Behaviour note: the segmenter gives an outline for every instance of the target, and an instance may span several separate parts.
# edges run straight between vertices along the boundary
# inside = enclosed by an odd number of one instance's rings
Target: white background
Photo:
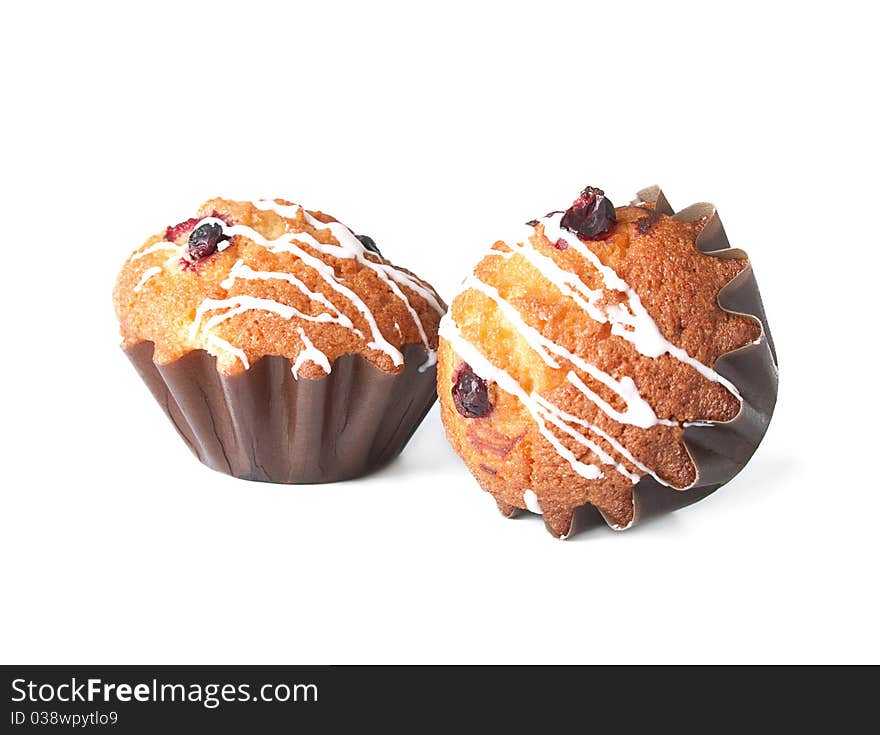
[[[152,663],[878,661],[878,533],[876,324],[880,217],[872,181],[877,169],[877,19],[868,3],[715,3],[355,4],[7,4],[0,20],[2,192],[2,472],[0,650],[5,663]],[[208,197],[284,197],[327,211],[376,238],[386,256],[430,279],[448,300],[484,248],[525,220],[565,205],[587,184],[603,187],[617,204],[652,182],[661,184],[675,207],[706,199],[718,205],[733,244],[751,253],[781,358],[781,390],[776,417],[760,450],[740,476],[704,502],[622,535],[600,528],[564,543],[552,539],[537,517],[505,521],[449,448],[434,410],[399,460],[373,477],[331,486],[292,487],[245,483],[213,472],[194,461],[119,350],[110,292],[122,262],[148,235],[189,216]]]

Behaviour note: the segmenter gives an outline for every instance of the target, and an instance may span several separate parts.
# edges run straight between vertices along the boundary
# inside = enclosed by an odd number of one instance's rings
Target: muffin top
[[[736,387],[713,369],[718,357],[761,339],[761,324],[754,318],[722,310],[717,301],[719,291],[749,264],[742,251],[729,251],[722,257],[703,254],[695,242],[714,212],[706,208],[693,220],[658,213],[653,201],[615,208],[600,190],[587,188],[568,210],[533,220],[519,241],[497,242],[475,268],[441,324],[439,391],[447,434],[478,480],[506,508],[540,508],[555,533],[564,534],[574,508],[589,502],[598,507],[614,525],[624,527],[633,519],[632,487],[648,473],[666,485],[682,489],[696,482],[696,469],[683,441],[683,428],[694,422],[726,422],[738,416],[742,402]]]
[[[402,346],[421,343],[427,351],[426,369],[435,363],[438,324],[446,306],[431,286],[407,270],[393,266],[381,254],[370,237],[359,236],[330,216],[280,199],[245,202],[215,198],[204,203],[195,215],[151,237],[125,262],[114,289],[114,302],[125,349],[146,340],[155,344],[154,362],[165,365],[198,348],[216,356],[218,370],[228,374],[240,372],[265,355],[280,355],[293,361],[294,375],[317,378],[329,373],[336,357],[358,353],[387,374],[403,371]]]

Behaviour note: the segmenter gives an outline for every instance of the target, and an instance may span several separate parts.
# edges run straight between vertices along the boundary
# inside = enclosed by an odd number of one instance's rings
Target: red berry
[[[463,362],[454,377],[454,383],[452,389],[453,402],[458,412],[466,418],[483,418],[489,415],[494,408],[488,397],[488,384],[484,379],[475,374],[469,364]]]
[[[560,225],[586,239],[601,239],[609,233],[616,220],[615,207],[600,188],[586,187],[568,210],[564,214]]]
[[[218,248],[218,242],[229,239],[224,235],[222,226],[213,222],[209,222],[199,226],[190,234],[185,258],[191,262],[195,262],[203,259],[217,252]]]

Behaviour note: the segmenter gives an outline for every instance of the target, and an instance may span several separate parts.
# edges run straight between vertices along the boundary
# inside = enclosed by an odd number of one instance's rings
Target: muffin
[[[370,237],[356,234],[332,217],[283,200],[233,201],[218,198],[207,201],[193,216],[153,236],[131,255],[119,274],[113,295],[125,352],[192,451],[208,467],[245,479],[287,483],[327,482],[355,477],[378,467],[400,452],[436,398],[437,329],[446,306],[429,283],[386,260]]]
[[[615,529],[626,529],[651,513],[683,506],[708,494],[736,474],[752,454],[767,427],[776,397],[776,364],[758,293],[745,252],[731,249],[712,205],[695,205],[675,215],[658,188],[644,190],[630,206],[614,207],[601,189],[587,187],[569,208],[528,222],[521,238],[496,242],[466,280],[441,323],[438,359],[438,390],[447,437],[484,490],[492,494],[504,516],[524,510],[542,514],[549,532],[564,538],[597,514]]]

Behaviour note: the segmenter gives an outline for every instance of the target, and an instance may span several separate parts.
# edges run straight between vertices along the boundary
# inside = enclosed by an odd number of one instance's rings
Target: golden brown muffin
[[[445,306],[430,284],[385,260],[370,237],[357,235],[333,218],[281,200],[248,202],[213,199],[203,204],[196,215],[148,239],[125,263],[113,293],[125,352],[188,446],[209,467],[241,478],[286,483],[327,482],[359,476],[382,465],[402,449],[435,400],[437,329]]]
[[[282,201],[238,202],[215,198],[202,204],[196,216],[148,239],[128,260],[120,273],[113,296],[125,348],[147,340],[155,344],[155,362],[163,365],[199,348],[218,357],[218,367],[227,374],[240,372],[266,354],[282,356],[296,362],[299,375],[321,377],[340,355],[359,354],[388,374],[403,370],[401,347],[406,344],[421,344],[428,350],[436,349],[438,323],[445,307],[432,287],[412,274],[387,262],[369,238],[362,240],[332,217]]]
[[[718,292],[749,264],[744,257],[716,258],[701,253],[694,244],[708,218],[685,222],[655,211],[654,202],[614,208],[601,190],[587,188],[569,209],[533,221],[520,242],[498,242],[478,264],[441,324],[438,360],[438,392],[447,436],[485,491],[491,492],[505,516],[524,508],[540,513],[555,536],[567,535],[575,508],[592,503],[615,528],[627,528],[633,520],[633,486],[646,474],[675,489],[689,488],[696,479],[695,466],[683,441],[683,429],[694,422],[727,422],[737,417],[742,402],[735,386],[712,369],[720,356],[757,341],[763,332],[757,319],[724,311],[717,302]]]

